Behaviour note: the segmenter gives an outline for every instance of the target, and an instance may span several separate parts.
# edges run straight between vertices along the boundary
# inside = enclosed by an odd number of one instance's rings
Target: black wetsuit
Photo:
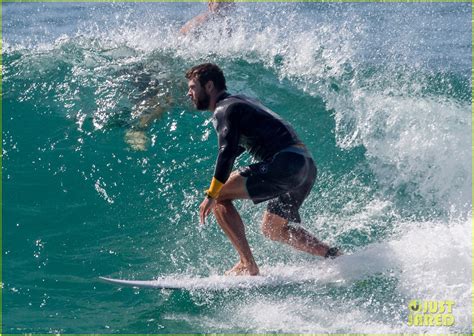
[[[316,176],[316,168],[311,156],[302,143],[291,126],[278,115],[255,100],[245,96],[224,93],[219,96],[213,118],[214,126],[217,132],[219,151],[215,169],[214,176],[218,181],[225,183],[230,175],[235,159],[246,150],[259,162],[238,170],[241,175],[247,177],[246,186],[250,197],[256,203],[272,199],[267,210],[291,221],[300,222],[298,210],[302,203],[309,193],[314,183]]]

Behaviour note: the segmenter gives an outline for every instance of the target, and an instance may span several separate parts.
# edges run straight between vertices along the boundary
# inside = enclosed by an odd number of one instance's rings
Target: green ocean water
[[[471,333],[471,151],[470,4],[384,5],[380,4],[324,5],[241,5],[239,19],[231,18],[232,34],[211,22],[205,35],[183,37],[175,33],[186,17],[203,10],[199,4],[168,4],[166,8],[153,4],[92,5],[86,4],[3,4],[2,186],[3,190],[2,219],[3,333],[230,333],[440,332]],[[308,282],[271,288],[181,291],[122,288],[98,281],[99,276],[133,279],[152,279],[160,276],[203,277],[222,273],[236,263],[238,256],[212,217],[204,227],[199,227],[198,208],[213,173],[217,144],[209,113],[194,111],[186,95],[185,71],[191,66],[211,59],[224,69],[230,91],[256,97],[292,124],[315,158],[319,172],[318,181],[301,210],[304,227],[329,244],[340,246],[348,255],[336,261],[324,261],[267,240],[260,232],[260,222],[265,206],[237,201],[255,257],[265,275],[286,272],[312,279]],[[408,302],[413,299],[456,300],[454,327],[407,327]],[[127,134],[140,119],[140,106],[156,96],[165,113],[144,131],[146,150],[135,150],[127,141]],[[253,160],[244,155],[235,166],[247,165]],[[273,16],[276,10],[284,10],[287,18]],[[31,29],[24,21],[35,22]]]

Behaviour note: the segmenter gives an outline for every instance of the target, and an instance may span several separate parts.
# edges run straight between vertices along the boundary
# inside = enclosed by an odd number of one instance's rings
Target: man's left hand
[[[200,223],[202,226],[205,222],[206,217],[208,216],[211,211],[212,211],[216,204],[216,200],[211,198],[206,197],[200,206]]]

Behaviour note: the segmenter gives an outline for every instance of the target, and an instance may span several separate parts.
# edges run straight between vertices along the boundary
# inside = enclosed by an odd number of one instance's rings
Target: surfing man
[[[192,31],[200,27],[205,23],[209,21],[214,18],[220,19],[225,18],[227,12],[235,5],[232,0],[223,1],[213,0],[208,0],[208,11],[201,14],[188,21],[179,31],[183,34],[187,34]]]
[[[200,222],[203,223],[212,210],[218,223],[239,253],[240,261],[225,274],[236,275],[258,275],[259,271],[246,238],[244,224],[232,201],[236,199],[251,199],[255,204],[265,201],[269,201],[263,217],[262,228],[263,234],[270,239],[288,244],[297,249],[318,256],[335,257],[341,254],[337,248],[328,246],[320,241],[303,228],[292,226],[289,222],[301,223],[298,210],[310,192],[316,178],[317,170],[310,154],[291,126],[275,113],[255,100],[241,95],[232,95],[227,92],[226,81],[222,71],[216,64],[206,63],[192,68],[185,74],[188,81],[188,95],[198,110],[208,110],[213,112],[213,121],[218,137],[219,150],[213,178],[204,200],[200,206]],[[259,162],[240,169],[231,173],[235,159],[246,150]]]

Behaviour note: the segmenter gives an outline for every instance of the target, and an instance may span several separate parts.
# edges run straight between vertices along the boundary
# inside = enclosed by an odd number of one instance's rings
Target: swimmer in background
[[[124,139],[131,149],[137,151],[146,151],[149,143],[149,138],[146,132],[153,122],[161,117],[166,111],[172,103],[171,97],[166,97],[166,102],[164,103],[160,102],[158,96],[142,102],[133,113],[135,114],[139,114],[138,121],[132,125],[130,129],[126,131]]]
[[[133,108],[132,117],[137,120],[130,125],[130,129],[127,130],[124,137],[125,142],[129,145],[131,150],[138,151],[146,151],[150,140],[147,134],[148,128],[168,110],[172,104],[173,100],[168,92],[162,92],[163,90],[155,80],[150,80],[149,75],[142,75],[142,78],[137,79],[138,85],[146,84],[146,88],[138,100]]]
[[[235,7],[235,3],[231,0],[226,1],[212,0],[208,0],[208,11],[200,14],[187,22],[180,30],[180,33],[185,35],[196,29],[200,27],[205,23],[215,18],[222,19],[226,17],[227,12],[231,9]]]

